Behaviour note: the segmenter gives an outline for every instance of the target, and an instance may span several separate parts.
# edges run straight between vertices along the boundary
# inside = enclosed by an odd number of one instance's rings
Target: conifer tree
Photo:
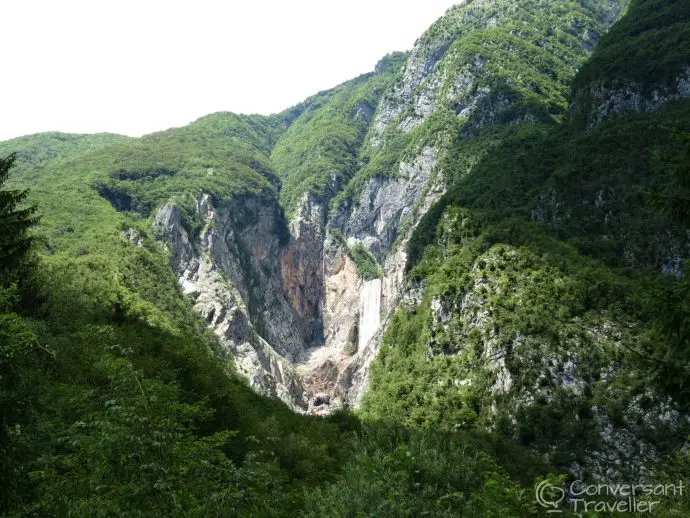
[[[10,190],[2,188],[10,176],[16,160],[16,154],[12,153],[7,158],[0,158],[0,273],[10,271],[17,266],[28,250],[32,239],[26,232],[39,221],[36,205],[23,208],[19,208],[20,204],[25,200],[28,194],[28,190]]]

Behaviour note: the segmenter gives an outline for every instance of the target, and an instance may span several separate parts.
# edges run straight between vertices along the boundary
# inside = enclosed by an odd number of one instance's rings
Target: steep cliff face
[[[407,241],[416,224],[429,208],[443,193],[443,185],[434,174],[436,156],[433,149],[427,148],[409,165],[402,161],[399,168],[410,174],[405,178],[373,178],[363,189],[358,203],[344,219],[344,229],[350,243],[363,243],[382,263],[382,278],[369,280],[359,278],[357,270],[340,243],[334,240],[326,241],[326,253],[329,258],[325,264],[326,279],[325,310],[326,347],[345,356],[340,361],[341,371],[334,388],[335,401],[346,406],[358,406],[367,388],[368,368],[378,351],[383,331],[390,315],[397,305],[403,292]]]
[[[189,238],[171,204],[161,208],[155,225],[172,250],[172,264],[184,291],[195,299],[195,307],[218,333],[256,390],[275,395],[302,412],[325,413],[341,406],[358,406],[369,387],[369,371],[400,303],[408,309],[422,306],[423,283],[407,279],[411,258],[408,244],[415,239],[415,261],[430,241],[419,237],[434,226],[425,220],[433,206],[437,219],[447,204],[491,197],[487,210],[508,210],[536,192],[541,194],[526,208],[528,218],[558,228],[568,221],[581,222],[586,208],[569,207],[555,181],[545,187],[532,178],[531,185],[516,174],[503,189],[508,195],[494,196],[491,189],[507,182],[502,178],[486,189],[473,186],[503,169],[490,164],[504,157],[491,149],[529,149],[521,139],[541,138],[586,100],[589,107],[610,103],[595,122],[630,109],[649,110],[685,95],[686,83],[682,75],[650,97],[623,100],[595,78],[581,88],[573,103],[569,105],[569,88],[575,74],[611,23],[618,18],[627,2],[591,2],[576,4],[531,0],[518,4],[477,0],[453,7],[419,39],[409,56],[397,55],[387,58],[371,73],[315,97],[286,119],[287,130],[276,138],[270,161],[283,185],[278,194],[290,222],[286,224],[276,200],[249,196],[212,203],[209,195],[198,198],[195,216],[205,220],[199,238]],[[480,276],[471,291],[450,305],[442,296],[426,302],[431,311],[429,352],[434,354],[436,336],[444,336],[454,319],[470,322],[445,354],[461,355],[463,342],[480,340],[488,363],[481,376],[495,381],[485,389],[498,398],[516,392],[514,351],[532,350],[533,337],[522,331],[509,338],[496,329],[485,292],[495,289]],[[608,206],[609,191],[602,190],[592,204],[610,219],[615,210]],[[573,351],[553,361],[564,371],[579,363]],[[674,263],[662,253],[658,260],[675,273],[684,254],[681,244]],[[494,261],[489,253],[472,266],[474,270]],[[625,239],[611,231],[603,237],[620,243]],[[467,377],[458,381],[462,386],[480,383]],[[571,387],[582,386],[573,370]],[[604,325],[594,322],[583,334]],[[536,358],[523,359],[526,370]]]
[[[321,344],[323,340],[323,324],[322,305],[324,288],[323,261],[325,214],[323,203],[306,193],[298,204],[295,216],[290,223],[290,241],[280,255],[281,276],[284,294],[299,319],[305,344]]]
[[[651,112],[659,109],[668,103],[682,99],[690,96],[690,67],[679,72],[669,85],[657,85],[653,89],[649,90],[642,85],[630,80],[617,80],[611,83],[603,81],[597,81],[579,90],[573,107],[575,111],[582,109],[587,110],[587,124],[591,127],[611,118],[620,116],[633,112]]]
[[[577,65],[584,60],[608,25],[617,18],[624,4],[619,2],[597,3],[571,11],[554,9],[551,2],[533,1],[516,6],[506,3],[475,1],[454,6],[419,39],[392,86],[385,93],[374,116],[360,154],[360,167],[336,199],[328,220],[328,232],[342,234],[350,247],[359,242],[375,256],[384,271],[380,282],[353,278],[357,269],[347,256],[347,246],[334,239],[325,241],[324,348],[317,356],[337,365],[340,373],[334,387],[334,402],[357,406],[367,388],[368,368],[379,349],[382,333],[405,292],[405,270],[408,241],[421,218],[445,193],[449,174],[444,171],[448,152],[459,135],[468,140],[485,127],[553,121],[567,111],[567,90]],[[568,34],[567,40],[556,41],[552,37],[556,29]],[[375,311],[374,315],[363,314],[364,309]],[[518,66],[517,53],[522,59]]]
[[[419,205],[424,195],[437,196],[444,188],[437,182],[432,186],[432,180],[437,180],[435,167],[438,161],[440,152],[437,147],[425,146],[407,160],[400,160],[396,176],[376,177],[367,182],[356,200],[343,204],[333,216],[333,227],[340,228],[344,235],[354,238],[363,243],[376,257],[384,259],[400,235],[399,228],[406,221],[410,227],[415,217],[419,217]]]
[[[158,237],[166,243],[171,253],[171,263],[184,293],[194,300],[194,307],[205,319],[232,356],[239,371],[246,376],[251,386],[261,393],[278,397],[296,410],[306,410],[307,399],[300,381],[290,364],[303,355],[305,347],[298,316],[283,295],[279,258],[284,248],[281,242],[280,220],[275,206],[262,200],[249,197],[230,201],[215,207],[208,195],[202,195],[197,202],[197,215],[206,222],[197,240],[192,240],[182,224],[179,209],[170,203],[163,206],[154,217],[154,229]]]
[[[688,192],[673,177],[687,170],[687,150],[667,128],[686,128],[689,106],[686,88],[687,67],[690,63],[687,2],[637,1],[618,27],[604,37],[594,56],[574,78],[573,104],[568,106],[569,88],[563,83],[540,81],[538,70],[531,78],[535,83],[494,84],[494,69],[468,116],[456,114],[453,143],[439,163],[448,191],[412,234],[415,251],[395,313],[381,317],[384,329],[362,406],[365,415],[391,418],[413,426],[490,430],[538,450],[545,458],[577,477],[608,480],[649,477],[665,456],[687,449],[688,411],[680,384],[687,381],[687,368],[674,364],[680,338],[664,333],[663,306],[652,288],[660,272],[682,277],[682,262],[689,257],[688,231],[659,207],[658,197],[681,197]],[[438,97],[427,96],[429,101],[408,110],[395,131],[417,133],[444,108]],[[552,25],[557,34],[571,34],[584,51],[593,48],[575,34],[589,35],[592,41],[605,32],[601,26],[586,28],[578,19],[574,25]],[[562,49],[540,38],[531,42],[557,56],[550,69],[557,71]],[[452,44],[436,66],[441,66],[455,50]],[[592,19],[605,25],[607,17],[600,11]],[[480,70],[491,70],[492,60],[487,57]],[[611,20],[618,14],[618,5],[611,4]],[[564,58],[562,72],[575,63]],[[654,61],[661,54],[672,59]],[[423,83],[414,91],[424,93]]]
[[[661,438],[682,437],[690,422],[682,405],[658,385],[640,382],[640,353],[656,346],[644,325],[634,319],[632,305],[622,312],[618,304],[635,304],[634,282],[611,274],[593,260],[580,257],[573,249],[540,235],[535,227],[522,228],[520,223],[495,226],[495,219],[452,207],[441,218],[436,253],[427,255],[413,273],[416,280],[390,321],[375,365],[371,389],[364,397],[364,413],[389,417],[414,425],[434,426],[451,430],[479,428],[502,434],[542,451],[545,458],[577,477],[604,481],[649,476],[666,453],[670,443]],[[590,291],[593,284],[603,288],[595,294]]]
[[[271,154],[270,168],[260,157],[250,163],[252,168],[281,189],[276,192],[267,187],[262,195],[226,196],[220,191],[198,197],[194,209],[165,205],[155,218],[157,227],[176,228],[159,234],[171,247],[171,263],[184,291],[196,299],[195,306],[221,337],[252,385],[261,391],[276,394],[296,409],[307,410],[309,403],[316,408],[330,403],[330,395],[323,391],[333,386],[339,372],[325,345],[324,322],[330,322],[324,313],[325,293],[324,258],[328,201],[356,169],[357,155],[381,96],[389,85],[405,57],[403,53],[394,53],[381,60],[376,70],[316,96],[279,116],[279,121],[260,121],[271,130],[260,134],[251,143],[258,152]],[[197,238],[187,233],[180,222],[184,219],[203,226]],[[210,169],[202,173],[202,178],[212,184],[215,171]],[[415,199],[413,193],[398,203],[398,210]],[[300,381],[289,365],[297,367],[304,379]],[[117,183],[112,190],[119,192],[124,189]],[[284,220],[283,210],[290,216],[289,223]],[[280,135],[280,121],[287,126]],[[127,176],[125,188],[132,190]],[[236,309],[227,312],[227,303]]]

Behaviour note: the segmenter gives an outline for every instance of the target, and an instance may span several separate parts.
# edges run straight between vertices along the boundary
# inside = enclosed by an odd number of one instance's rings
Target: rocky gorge
[[[578,110],[586,96],[594,105],[591,125],[629,110],[648,111],[688,95],[683,72],[666,95],[654,90],[647,101],[639,94],[614,94],[593,84],[580,90],[572,105],[564,104],[568,74],[592,52],[601,35],[620,16],[625,4],[616,2],[599,5],[586,16],[556,18],[571,38],[566,46],[547,48],[537,40],[531,44],[564,71],[563,76],[547,77],[544,71],[528,63],[517,80],[498,77],[505,52],[514,52],[513,43],[497,44],[490,55],[472,47],[472,37],[515,22],[515,10],[475,0],[453,8],[418,40],[390,87],[379,92],[377,105],[357,103],[348,116],[359,122],[359,163],[344,190],[337,170],[319,173],[331,177],[331,187],[324,193],[306,192],[298,198],[288,221],[277,204],[247,197],[223,200],[201,193],[196,200],[195,216],[203,221],[203,228],[195,237],[186,233],[174,204],[165,204],[154,217],[155,232],[170,250],[172,265],[183,291],[194,299],[194,305],[234,358],[239,369],[257,391],[279,398],[297,411],[321,414],[340,408],[358,407],[368,386],[369,368],[376,355],[393,312],[415,287],[407,280],[409,239],[430,208],[446,195],[448,188],[448,150],[455,145],[453,134],[457,133],[469,142],[489,126],[532,124],[546,117],[536,101],[545,103],[551,118],[561,110]],[[351,248],[363,245],[381,272],[374,278],[362,277]],[[372,172],[379,159],[392,169],[383,174]],[[510,374],[503,370],[502,393],[510,387]],[[533,213],[555,212],[543,203]],[[550,2],[532,2],[545,10]],[[688,244],[674,244],[676,252]],[[472,171],[471,158],[465,176]],[[529,36],[521,34],[523,45]]]
[[[0,449],[11,460],[0,466],[1,506],[9,501],[17,516],[103,515],[174,516],[527,516],[535,514],[534,489],[544,482],[560,487],[576,479],[594,483],[673,482],[690,475],[690,297],[690,89],[690,3],[676,0],[466,0],[451,8],[422,34],[409,51],[388,53],[371,70],[273,115],[210,114],[185,126],[137,137],[46,133],[0,142],[0,167],[17,167],[9,197],[26,195],[42,212],[32,255],[0,288],[0,401],[3,408]],[[681,499],[667,505],[686,517],[690,504]]]

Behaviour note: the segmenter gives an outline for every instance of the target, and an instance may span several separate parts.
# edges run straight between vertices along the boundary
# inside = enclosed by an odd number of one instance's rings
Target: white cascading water
[[[358,340],[359,347],[363,348],[374,335],[378,329],[380,322],[381,284],[381,279],[375,279],[370,281],[365,281],[362,285],[360,293],[359,311]]]

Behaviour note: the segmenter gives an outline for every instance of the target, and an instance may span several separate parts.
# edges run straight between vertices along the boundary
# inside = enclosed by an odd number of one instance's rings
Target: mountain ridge
[[[212,114],[186,125],[136,139],[112,135],[78,136],[50,133],[0,143],[0,155],[19,150],[20,165],[10,187],[30,188],[45,217],[38,230],[41,258],[23,307],[7,306],[59,359],[55,374],[37,383],[46,394],[58,394],[55,411],[41,408],[42,427],[74,444],[71,454],[86,460],[90,445],[120,437],[122,452],[132,448],[128,433],[147,435],[117,413],[122,407],[136,417],[151,408],[133,392],[121,392],[131,378],[162,395],[154,429],[177,434],[170,447],[198,448],[216,472],[190,463],[210,480],[208,488],[190,486],[171,449],[161,461],[178,479],[170,486],[190,499],[184,504],[166,502],[165,492],[149,492],[164,510],[208,509],[249,516],[279,515],[280,506],[315,516],[348,514],[528,515],[539,510],[524,491],[549,473],[555,486],[567,478],[607,483],[687,474],[687,358],[682,331],[669,335],[666,303],[685,287],[690,232],[658,205],[686,163],[686,145],[669,130],[687,131],[690,96],[684,76],[690,63],[689,14],[683,2],[525,0],[518,2],[473,0],[452,8],[418,39],[411,52],[386,55],[375,69],[272,116]],[[54,492],[60,477],[118,489],[120,482],[67,463],[55,443],[41,441],[44,457],[30,460]],[[52,513],[102,498],[73,486],[69,502],[52,492],[38,499]],[[72,401],[88,393],[103,394],[84,407],[95,423],[84,429]],[[199,414],[181,428],[172,428],[165,415],[183,416],[186,403]],[[241,442],[228,437],[219,450],[204,440],[226,430],[237,430]],[[152,509],[111,495],[103,501],[115,509]],[[45,458],[65,461],[60,475],[48,471]],[[213,498],[227,498],[238,511],[220,511]],[[467,458],[463,444],[476,445],[485,457]],[[102,424],[122,430],[122,436],[99,435]],[[684,499],[667,505],[682,514]]]

